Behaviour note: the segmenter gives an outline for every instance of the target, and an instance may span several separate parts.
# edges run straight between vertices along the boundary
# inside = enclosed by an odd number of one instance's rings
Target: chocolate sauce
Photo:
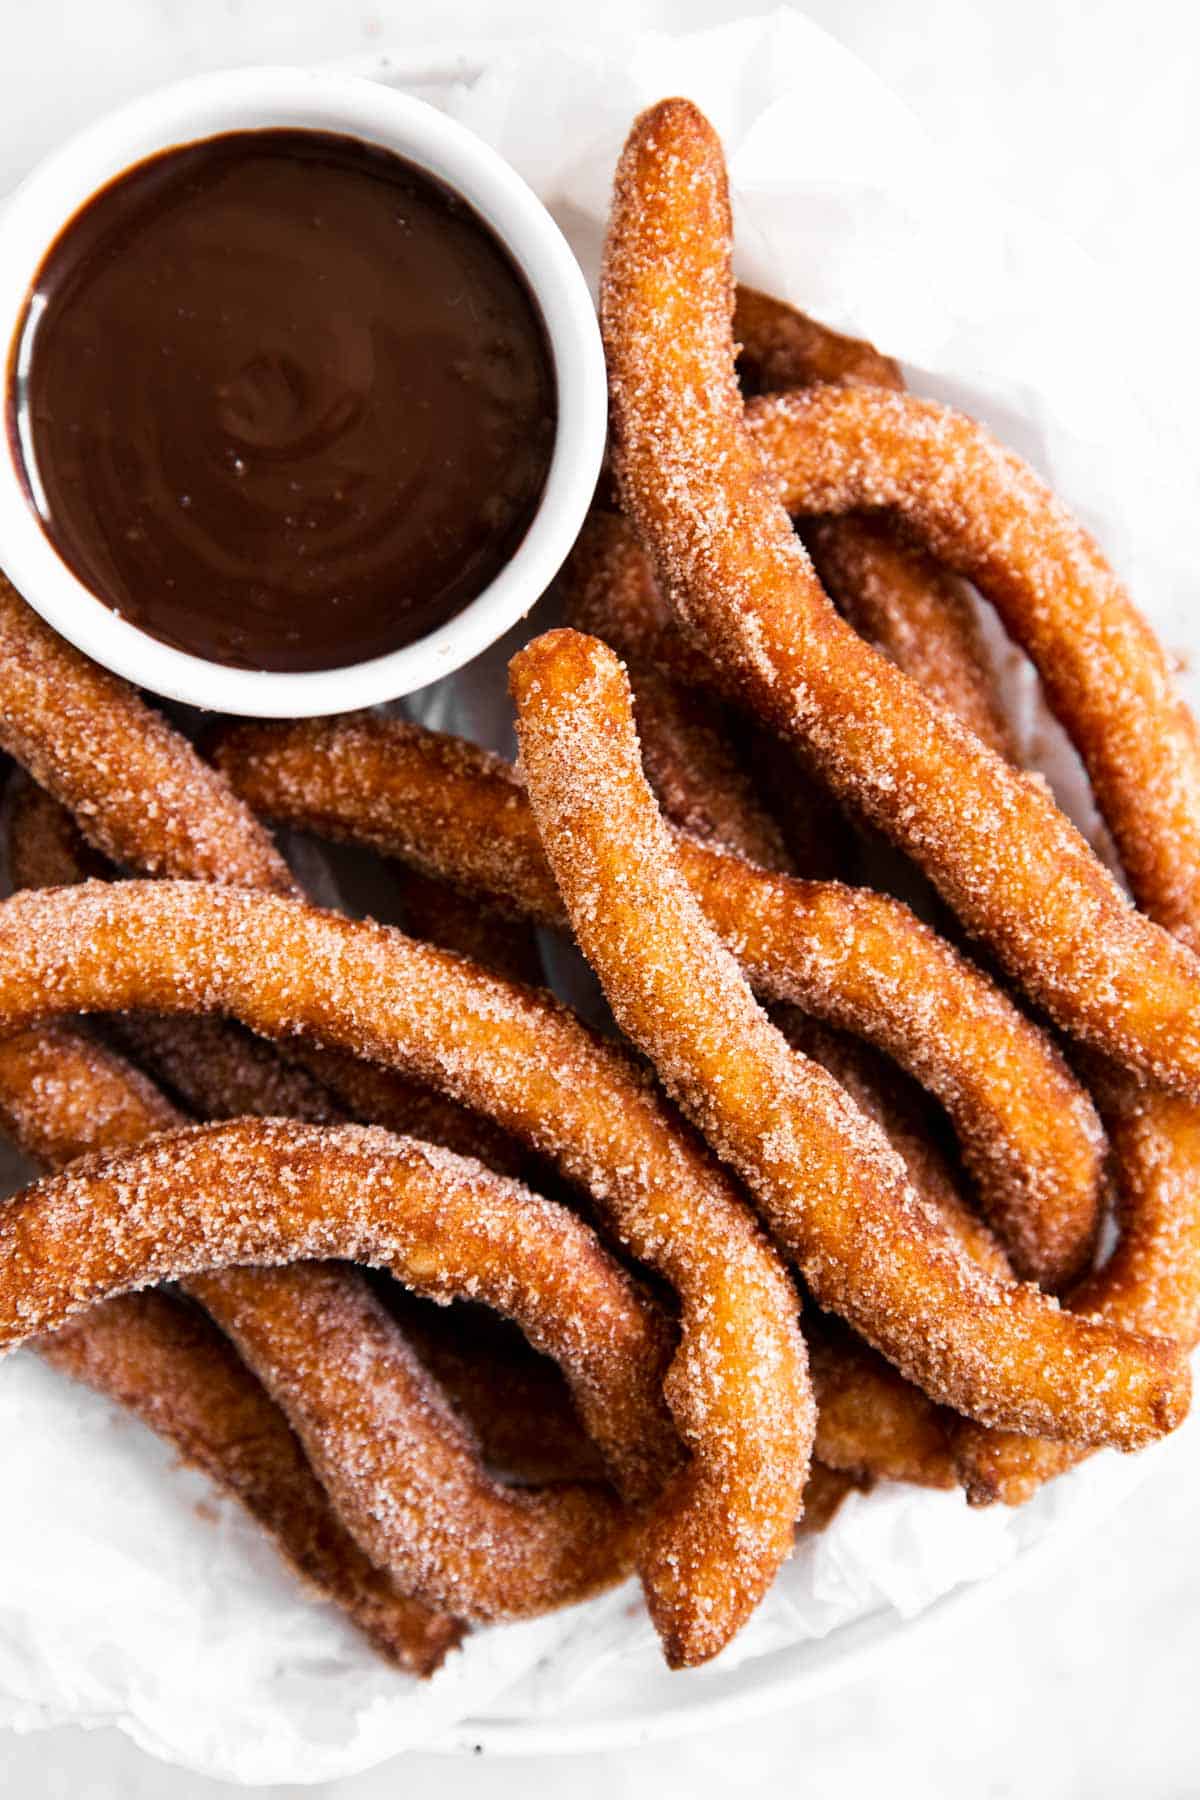
[[[9,376],[10,429],[18,432],[30,490],[52,543],[85,584],[122,615],[164,642],[231,666],[279,671],[315,670],[362,661],[417,640],[479,594],[513,555],[537,510],[552,453],[557,407],[549,344],[535,301],[504,246],[466,202],[413,164],[352,139],[305,130],[236,132],[166,153],[132,169],[102,191],[68,224],[42,265]]]

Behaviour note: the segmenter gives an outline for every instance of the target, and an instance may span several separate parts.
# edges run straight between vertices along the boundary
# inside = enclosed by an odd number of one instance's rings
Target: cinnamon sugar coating
[[[1189,1371],[1170,1345],[1074,1318],[1032,1285],[1001,1282],[967,1258],[938,1215],[913,1192],[897,1154],[834,1081],[791,1049],[760,1010],[733,959],[709,926],[682,872],[642,774],[626,682],[616,657],[596,640],[557,630],[520,651],[510,668],[523,767],[543,842],[569,909],[577,939],[599,977],[619,1023],[654,1063],[666,1086],[724,1159],[745,1178],[775,1238],[795,1257],[818,1301],[840,1314],[931,1396],[986,1423],[1079,1441],[1135,1448],[1179,1423],[1189,1402]]]
[[[401,1416],[406,1385],[419,1411],[427,1409],[426,1384],[414,1383],[412,1354],[380,1317],[375,1303],[356,1274],[296,1270],[271,1281],[231,1275],[191,1287],[243,1346],[253,1339],[257,1364],[327,1465],[338,1466],[340,1415],[315,1416],[310,1394],[312,1349],[303,1342],[306,1325],[325,1360],[339,1353],[345,1367],[366,1368],[366,1340],[373,1336],[377,1389],[383,1391],[389,1358],[396,1362],[389,1403],[392,1422]],[[57,1163],[100,1143],[129,1142],[182,1121],[126,1064],[59,1026],[0,1048],[0,1100],[21,1143],[59,1149]],[[149,1422],[222,1478],[222,1447],[240,1428],[251,1402],[223,1421],[219,1404],[232,1390],[232,1377],[220,1372],[231,1355],[225,1338],[210,1332],[222,1349],[216,1377],[204,1366],[204,1328],[194,1317],[186,1333],[165,1329],[173,1314],[165,1307],[129,1308],[131,1344],[120,1348],[121,1302],[103,1310],[106,1329],[89,1343],[90,1317],[75,1329],[73,1366],[99,1386],[113,1373],[116,1398],[131,1396]],[[192,1110],[218,1118],[276,1115],[329,1123],[343,1117],[329,1095],[300,1066],[285,1061],[261,1039],[216,1018],[126,1013],[108,1022],[128,1051],[150,1063]],[[313,1562],[313,1552],[296,1555],[288,1538],[329,1544],[329,1591],[352,1602],[360,1586],[380,1619],[389,1594],[404,1623],[415,1621],[414,1663],[427,1661],[430,1643],[452,1642],[429,1608],[405,1597],[393,1577],[374,1567],[332,1515],[295,1439],[248,1374],[243,1382],[272,1423],[262,1425],[263,1444],[276,1447],[255,1482],[253,1455],[243,1455],[226,1484],[250,1495],[258,1515],[279,1533],[292,1564]],[[9,867],[15,882],[75,883],[108,865],[84,844],[65,809],[20,774],[7,793]],[[530,1452],[512,1471],[527,1480],[561,1479],[572,1436],[540,1390],[489,1380],[477,1370],[466,1410],[469,1427],[483,1416],[488,1432],[506,1431],[510,1448]],[[356,1348],[344,1330],[340,1346],[316,1328],[333,1311],[333,1288],[343,1289],[342,1310],[348,1321],[358,1306],[372,1330]],[[314,1496],[301,1508],[296,1472],[271,1497],[270,1474],[290,1467],[278,1446],[281,1436]],[[596,1450],[582,1437],[591,1454],[584,1478],[597,1478]],[[387,1479],[402,1478],[404,1465],[397,1459]],[[484,1122],[472,1123],[472,1139],[484,1137]],[[309,1516],[318,1506],[325,1516],[318,1529]],[[441,1107],[432,1121],[436,1129],[449,1113]],[[189,1387],[189,1348],[195,1378]]]
[[[0,575],[0,746],[32,774],[37,783],[72,811],[89,842],[110,859],[149,874],[217,880],[282,893],[297,891],[289,870],[262,827],[178,731],[143,702],[128,684],[98,667],[56,635]]]
[[[819,383],[903,389],[904,379],[897,361],[879,352],[870,342],[837,332],[785,302],[740,283],[736,289],[733,329],[738,348],[739,373],[748,392],[759,393]]]
[[[917,402],[814,394],[808,404],[792,398],[755,414],[755,427],[769,443],[787,505],[872,503],[896,511],[947,564],[970,576],[1038,667],[1049,703],[1081,756],[1136,901],[1148,916],[1194,951],[1200,943],[1200,741],[1195,720],[1176,692],[1170,660],[1094,543],[1032,472],[972,422],[944,409]],[[1130,1328],[1158,1331],[1192,1350],[1200,1336],[1200,1114],[1187,1099],[1123,1084],[1110,1073],[1102,1080],[1118,1190],[1120,1239],[1107,1264],[1072,1294],[1072,1307]],[[1019,1502],[1080,1457],[1061,1446],[966,1428],[955,1446],[971,1497]]]
[[[783,426],[799,415],[822,420],[812,439],[828,445],[831,420],[875,411],[895,422],[925,404],[882,390],[822,388],[751,403],[758,425],[749,428],[735,380],[728,193],[719,140],[701,113],[687,101],[665,101],[636,122],[618,169],[602,287],[602,321],[609,360],[615,467],[623,501],[680,616],[738,682],[748,703],[814,758],[835,792],[909,851],[969,927],[983,937],[1025,988],[1065,1028],[1125,1065],[1200,1096],[1200,960],[1134,910],[1038,781],[1018,774],[869,646],[835,613],[798,541],[774,476],[785,449]],[[836,482],[785,496],[806,511],[833,511],[854,459],[834,454]],[[954,480],[956,442],[938,429],[928,434],[946,481]],[[1076,539],[1076,574],[1093,563]],[[871,505],[871,494],[857,489],[852,504]]]
[[[668,1658],[677,1665],[713,1655],[747,1617],[790,1549],[808,1463],[813,1416],[793,1287],[731,1184],[663,1106],[635,1062],[591,1035],[548,997],[488,976],[457,957],[411,942],[398,932],[266,895],[198,884],[125,882],[18,895],[0,905],[0,1022],[10,1031],[38,1018],[90,1010],[220,1011],[277,1038],[300,1032],[436,1084],[495,1119],[582,1184],[625,1247],[674,1286],[681,1302],[681,1341],[666,1379],[666,1399],[692,1459],[657,1500],[642,1537],[639,1565]]]
[[[786,1002],[877,1045],[910,1073],[948,1110],[989,1218],[1024,1272],[1034,1269],[1057,1285],[1087,1262],[1098,1222],[1103,1136],[1092,1104],[1050,1042],[982,974],[899,903],[867,890],[799,880],[763,870],[711,844],[678,833],[674,840],[680,866],[710,923],[741,964],[761,999]],[[544,923],[564,923],[561,901],[542,851],[524,790],[509,764],[473,745],[402,722],[357,716],[338,720],[240,726],[223,736],[216,751],[220,766],[255,811],[317,833],[373,847]]]
[[[454,1618],[406,1594],[390,1574],[374,1565],[338,1517],[283,1415],[219,1330],[194,1306],[165,1292],[150,1292],[101,1304],[36,1346],[40,1356],[130,1410],[243,1505],[272,1538],[289,1565],[319,1593],[344,1610],[383,1655],[415,1674],[430,1675],[463,1635]],[[27,1156],[54,1168],[98,1148],[123,1148],[183,1122],[152,1085],[111,1052],[66,1026],[53,1026],[0,1040],[0,1115],[5,1129]]]
[[[733,724],[716,698],[684,683],[660,666],[660,647],[653,642],[661,600],[646,591],[644,560],[619,520],[594,512],[586,522],[559,579],[566,623],[604,639],[622,656],[629,674],[646,774],[667,818],[702,841],[713,841],[767,868],[791,871],[793,864],[779,827],[757,792],[753,778],[733,747]]]
[[[215,1118],[279,1115],[325,1124],[352,1118],[414,1136],[479,1159],[502,1173],[519,1174],[520,1154],[513,1141],[492,1124],[423,1085],[310,1044],[296,1045],[286,1061],[275,1049],[228,1021],[179,1015],[167,1021],[147,1014],[125,1014],[106,1022],[106,1032],[133,1060],[170,1088],[193,1114]],[[19,771],[6,794],[6,844],[13,887],[73,885],[90,878],[114,878],[112,864],[89,847],[68,810]]]
[[[342,1122],[345,1116],[327,1091],[303,1067],[280,1057],[275,1048],[231,1022],[211,1017],[125,1013],[106,1021],[105,1031],[170,1087],[194,1115],[212,1118],[284,1116],[316,1123]],[[554,1390],[533,1378],[539,1361],[518,1337],[505,1370],[473,1365],[468,1345],[447,1365],[456,1371],[459,1406],[471,1428],[507,1453],[500,1467],[526,1481],[597,1477],[598,1454],[574,1418],[553,1404]],[[85,844],[67,811],[19,771],[6,792],[8,866],[15,885],[72,885],[92,874],[110,874],[109,864]],[[68,1092],[102,1111],[124,1081],[133,1087],[132,1117],[143,1126],[127,1133],[124,1142],[164,1126],[164,1117],[146,1126],[144,1092],[131,1070],[83,1043],[68,1049],[68,1033],[52,1027],[44,1051],[60,1064],[59,1079],[27,1096],[19,1093],[19,1062],[10,1070],[25,1133],[50,1129],[55,1106]],[[397,870],[405,884],[405,913],[462,951],[469,933],[474,946],[528,972],[535,960],[530,929],[509,923],[449,889],[405,870]],[[441,1097],[411,1084],[406,1120],[412,1134],[470,1154],[485,1148],[487,1165],[515,1174],[519,1148],[503,1133]],[[396,1084],[385,1070],[372,1070],[346,1056],[342,1086],[352,1085],[367,1106],[378,1098],[393,1109]],[[279,1391],[288,1386],[293,1417],[304,1421],[303,1393],[296,1380],[298,1348],[292,1333],[289,1364],[274,1356]],[[226,1330],[253,1329],[245,1291],[239,1291],[239,1320],[221,1314]],[[128,1359],[146,1362],[150,1320]],[[304,1308],[303,1272],[287,1285],[297,1308]],[[285,1289],[275,1282],[273,1316],[284,1310]],[[196,1402],[176,1394],[172,1407],[182,1415]],[[336,1444],[327,1439],[323,1458],[336,1460]],[[344,1272],[342,1282],[361,1293],[356,1277]],[[407,1379],[412,1357],[402,1354],[401,1374]],[[450,1130],[459,1119],[469,1121],[467,1131]],[[105,1340],[115,1356],[116,1329]],[[267,1354],[260,1330],[257,1356]],[[81,1136],[80,1148],[96,1147]]]
[[[657,1315],[578,1218],[466,1159],[367,1127],[311,1127],[288,1121],[237,1121],[168,1133],[130,1150],[87,1156],[15,1197],[0,1216],[0,1341],[8,1345],[60,1325],[96,1301],[184,1275],[204,1299],[210,1271],[221,1269],[221,1310],[236,1317],[240,1284],[251,1302],[242,1351],[251,1365],[262,1291],[291,1274],[276,1263],[311,1261],[301,1310],[289,1304],[286,1317],[310,1363],[299,1367],[308,1405],[338,1413],[339,1462],[322,1462],[318,1443],[305,1446],[321,1480],[355,1533],[420,1596],[472,1618],[521,1617],[576,1600],[624,1574],[631,1550],[630,1520],[605,1491],[570,1485],[541,1491],[505,1489],[484,1474],[469,1436],[414,1356],[403,1382],[386,1316],[365,1289],[362,1305],[348,1307],[346,1287],[318,1261],[332,1256],[389,1269],[408,1285],[442,1299],[466,1293],[502,1310],[562,1366],[588,1429],[629,1498],[645,1502],[670,1470],[675,1446],[659,1393],[668,1340]],[[364,1365],[384,1387],[391,1429],[380,1431],[379,1407],[362,1408],[356,1394]]]
[[[1160,926],[1187,938],[1200,914],[1200,765],[1195,722],[1178,694],[1168,656],[1091,537],[1033,471],[978,424],[943,406],[906,395],[821,389],[754,402],[746,413],[753,442],[768,455],[788,510],[840,512],[855,506],[881,507],[898,516],[945,565],[969,576],[1034,663],[1051,709],[1080,753],[1134,893]]]
[[[645,775],[666,819],[700,839],[718,843],[770,868],[790,867],[780,832],[730,743],[734,724],[715,696],[659,667],[663,644],[653,642],[665,612],[642,552],[622,520],[594,512],[586,522],[561,577],[566,622],[602,638],[623,657],[630,685]],[[955,1482],[942,1413],[928,1398],[846,1328],[814,1337],[810,1314],[804,1322],[818,1405],[816,1450],[826,1463],[860,1478],[909,1478],[942,1488]],[[862,1041],[829,1031],[792,1008],[776,1008],[776,1022],[792,1044],[815,1058],[887,1132],[918,1192],[935,1206],[970,1254],[1007,1279],[1011,1272],[999,1244],[961,1197],[948,1166],[901,1097],[904,1076]],[[1048,1266],[1052,1278],[1063,1273],[1058,1234]],[[1022,1235],[1019,1251],[1041,1247],[1036,1227]],[[1076,1253],[1081,1262],[1089,1247],[1086,1237]]]
[[[374,1565],[343,1526],[283,1416],[225,1338],[200,1309],[157,1289],[101,1304],[36,1345],[40,1355],[57,1368],[127,1408],[238,1501],[272,1537],[294,1570],[317,1594],[340,1607],[383,1656],[411,1674],[430,1676],[462,1638],[463,1626],[447,1614],[407,1594],[392,1575]]]
[[[936,701],[956,714],[985,744],[1013,760],[1013,740],[967,592],[931,555],[906,542],[890,521],[857,515],[806,521],[802,534],[821,582],[854,628],[915,680]],[[738,287],[733,326],[741,385],[753,394],[821,384],[878,387],[900,391],[906,386],[898,365],[863,341],[843,336],[777,299]]]
[[[0,742],[56,797],[70,807],[92,846],[119,863],[156,874],[184,874],[285,893],[296,891],[290,873],[266,832],[185,739],[119,679],[98,668],[58,638],[0,578]],[[459,1108],[446,1117],[447,1103],[381,1071],[362,1070],[347,1060],[319,1070],[355,1103],[386,1119],[505,1154],[505,1143]],[[265,1366],[266,1338],[273,1331],[280,1342],[275,1372],[282,1378],[299,1347],[291,1316],[305,1313],[309,1273],[298,1268],[262,1292],[255,1339],[261,1366]],[[338,1416],[304,1413],[305,1387],[292,1383],[290,1422],[310,1448],[341,1428]],[[337,1274],[349,1305],[362,1303],[362,1276],[344,1269]],[[239,1315],[227,1328],[240,1332],[251,1312],[252,1290],[243,1285]],[[241,1059],[252,1091],[262,1070],[261,1057]],[[379,1404],[379,1394],[362,1385],[360,1405]],[[389,1335],[397,1358],[407,1351],[394,1327]],[[176,1043],[178,1073],[188,1062],[188,1047]]]

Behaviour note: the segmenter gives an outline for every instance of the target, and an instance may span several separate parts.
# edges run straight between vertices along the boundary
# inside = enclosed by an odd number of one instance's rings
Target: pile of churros
[[[803,1533],[826,1525],[850,1490],[899,1480],[1014,1505],[1102,1445],[1135,1452],[1182,1422],[1200,1321],[1200,735],[1174,691],[1167,659],[1093,541],[1029,469],[973,421],[908,393],[892,360],[734,282],[726,174],[719,139],[693,104],[670,99],[635,122],[617,172],[600,305],[611,387],[611,467],[561,582],[568,626],[534,637],[510,664],[520,761],[381,715],[215,727],[199,751],[130,689],[71,650],[7,587],[0,594],[0,742],[16,764],[5,812],[13,896],[0,904],[0,1114],[10,1137],[48,1173],[0,1209],[0,1342],[23,1343],[134,1412],[249,1509],[291,1564],[401,1668],[429,1675],[468,1630],[579,1602],[636,1572],[670,1667],[705,1663],[744,1627]],[[1027,655],[1086,769],[1128,892],[1016,757],[968,583]],[[406,932],[311,906],[273,843],[268,821],[385,857]],[[537,931],[569,932],[604,989],[612,1026],[593,1030],[541,988]]]

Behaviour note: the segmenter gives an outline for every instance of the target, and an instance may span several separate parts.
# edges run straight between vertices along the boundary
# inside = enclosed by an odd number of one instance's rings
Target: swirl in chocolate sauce
[[[65,229],[43,263],[12,361],[9,422],[23,446],[28,483],[52,543],[85,584],[119,613],[164,642],[230,666],[279,671],[314,670],[357,663],[420,639],[480,593],[511,558],[537,511],[553,449],[557,405],[549,342],[534,299],[504,246],[467,203],[414,164],[352,139],[305,130],[235,132],[165,153],[129,171],[93,198]]]

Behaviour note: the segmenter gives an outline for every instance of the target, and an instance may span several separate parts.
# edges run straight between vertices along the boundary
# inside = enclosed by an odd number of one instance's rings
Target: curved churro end
[[[159,1288],[103,1303],[37,1343],[37,1352],[55,1368],[126,1408],[170,1442],[184,1462],[199,1469],[237,1501],[274,1540],[286,1562],[309,1588],[343,1609],[382,1655],[399,1667],[422,1677],[432,1674],[464,1636],[463,1623],[407,1595],[387,1571],[373,1564],[339,1519],[283,1415],[219,1329],[196,1306]]]
[[[738,344],[738,368],[744,386],[753,393],[819,383],[904,389],[904,378],[896,360],[879,352],[872,343],[840,333],[775,297],[741,284],[737,285],[733,332]]]
[[[708,919],[736,955],[761,999],[796,1004],[805,1012],[866,1038],[895,1059],[948,1109],[989,1217],[1015,1249],[1023,1273],[1053,1286],[1086,1264],[1098,1222],[1104,1140],[1093,1105],[1055,1046],[981,972],[897,902],[864,889],[788,879],[682,834],[675,837],[675,854]],[[524,790],[510,765],[462,740],[378,718],[239,726],[221,740],[222,763],[238,791],[274,819],[393,854],[538,921],[564,923],[562,904],[541,847]]]
[[[731,230],[720,142],[692,108],[671,103],[642,117],[619,164],[602,284],[601,319],[610,366],[615,465],[622,499],[680,616],[740,685],[745,702],[812,757],[836,794],[911,853],[965,923],[991,946],[1025,990],[1069,1032],[1178,1092],[1200,1097],[1200,960],[1130,905],[1042,785],[1016,772],[838,618],[792,528],[778,481],[776,446],[764,457],[764,435],[750,426],[736,385],[732,328]],[[752,403],[749,414],[873,407],[894,418],[917,402],[881,389],[822,388]],[[937,481],[953,471],[952,459],[937,458]],[[1056,679],[1052,654],[1043,672]]]
[[[668,1341],[661,1319],[575,1215],[466,1160],[368,1127],[307,1127],[287,1121],[241,1121],[161,1135],[132,1151],[99,1153],[28,1189],[0,1216],[0,1334],[6,1346],[57,1327],[94,1302],[181,1274],[199,1283],[200,1272],[239,1267],[256,1314],[265,1283],[290,1298],[293,1271],[269,1265],[336,1258],[386,1267],[409,1285],[440,1298],[470,1294],[508,1313],[562,1366],[587,1426],[630,1499],[645,1503],[678,1454],[660,1394]],[[414,1362],[405,1380],[427,1387],[424,1408],[404,1407],[381,1433],[374,1412],[360,1413],[360,1431],[342,1429],[338,1449],[357,1448],[348,1467],[319,1464],[319,1473],[362,1535],[403,1547],[420,1596],[477,1618],[523,1617],[579,1598],[625,1573],[634,1547],[632,1521],[605,1491],[576,1486],[510,1492],[484,1475],[470,1440]],[[304,1287],[309,1303],[290,1322],[320,1364],[324,1404],[331,1412],[356,1406],[353,1383],[337,1382],[337,1372],[383,1347],[389,1323],[369,1296],[350,1310],[336,1268]],[[389,1456],[406,1468],[408,1484],[384,1481]],[[223,1287],[221,1309],[238,1313],[237,1280]]]
[[[669,1486],[645,1525],[646,1556],[675,1542],[706,1545],[705,1596],[729,1595],[724,1611],[700,1607],[678,1627],[703,1642],[726,1641],[744,1623],[746,1596],[762,1597],[790,1549],[811,1447],[812,1403],[793,1287],[732,1183],[661,1103],[640,1067],[540,992],[519,988],[389,929],[262,894],[196,883],[126,882],[22,894],[0,904],[0,1017],[11,1030],[36,1017],[140,1008],[170,1012],[225,1012],[266,1035],[287,1038],[298,1032],[434,1082],[508,1127],[587,1189],[622,1243],[674,1287],[680,1297],[680,1341],[663,1388],[680,1436],[707,1479],[694,1487]],[[693,1494],[709,1509],[702,1520],[672,1506]]]
[[[1174,1346],[1071,1316],[1030,1285],[1000,1283],[970,1261],[936,1215],[918,1199],[888,1142],[829,1078],[792,1052],[755,1003],[735,963],[709,928],[673,860],[671,842],[641,774],[627,685],[616,657],[599,641],[559,630],[544,635],[517,655],[511,667],[522,764],[542,838],[584,952],[600,977],[619,1023],[655,1064],[666,1086],[751,1190],[775,1238],[795,1256],[818,1300],[843,1316],[936,1398],[985,1422],[1075,1440],[1137,1448],[1178,1417],[1189,1390],[1188,1370]]]
[[[292,895],[299,889],[265,829],[187,739],[141,699],[134,688],[87,659],[53,631],[0,574],[0,660],[4,681],[4,705],[0,713],[0,743],[43,787],[74,811],[90,844],[112,859],[156,875],[212,879]]]

